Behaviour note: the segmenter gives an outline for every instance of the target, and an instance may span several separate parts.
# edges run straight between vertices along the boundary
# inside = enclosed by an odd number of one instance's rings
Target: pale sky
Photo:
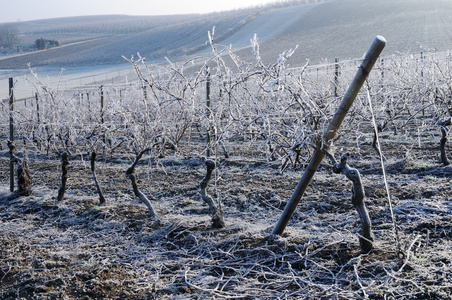
[[[0,0],[1,7],[0,14],[0,23],[7,22],[25,21],[39,19],[88,15],[118,14],[137,15],[162,15],[173,14],[196,13],[204,13],[241,8],[274,2],[277,0],[170,0]]]

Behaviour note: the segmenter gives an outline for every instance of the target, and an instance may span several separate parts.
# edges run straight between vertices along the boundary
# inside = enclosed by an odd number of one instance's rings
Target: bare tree
[[[11,47],[18,43],[19,39],[18,38],[18,32],[17,28],[10,24],[0,25],[0,46],[7,48]]]

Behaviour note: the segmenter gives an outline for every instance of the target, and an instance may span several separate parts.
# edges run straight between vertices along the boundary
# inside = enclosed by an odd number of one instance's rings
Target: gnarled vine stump
[[[57,199],[59,201],[63,200],[66,189],[68,176],[68,170],[67,166],[69,165],[69,156],[67,152],[63,152],[61,156],[62,162],[62,166],[61,164],[62,170],[62,179],[60,187],[59,187]]]
[[[97,154],[95,151],[92,151],[91,158],[91,170],[94,182],[99,198],[99,205],[102,205],[106,203],[106,201],[101,188],[98,182],[95,170],[95,162]]]
[[[141,158],[146,152],[151,150],[153,148],[151,147],[142,150],[137,154],[134,161],[129,167],[126,171],[126,175],[131,181],[132,186],[135,196],[139,198],[141,202],[143,202],[147,207],[149,211],[150,216],[153,218],[157,218],[157,215],[147,197],[139,190],[136,178],[135,172],[135,168]]]
[[[338,174],[342,173],[353,183],[352,192],[352,203],[357,211],[359,215],[361,221],[362,227],[362,233],[360,237],[360,244],[362,251],[366,253],[372,250],[374,237],[373,236],[371,226],[371,221],[364,203],[365,194],[360,175],[359,171],[356,169],[348,167],[347,161],[349,153],[343,154],[339,163],[335,163],[333,167],[333,172]]]
[[[201,195],[202,199],[207,203],[209,207],[209,211],[212,216],[212,228],[223,228],[225,225],[223,218],[223,214],[221,210],[215,204],[212,198],[208,195],[206,190],[208,184],[211,179],[212,173],[216,166],[214,162],[210,160],[206,160],[205,163],[207,168],[205,176],[200,183]]]
[[[17,164],[17,181],[18,189],[10,197],[10,199],[16,198],[22,196],[26,196],[31,195],[32,191],[31,186],[32,188],[32,182],[29,170],[28,160],[26,151],[24,148],[23,158],[22,160],[14,154],[15,146],[13,142],[9,141],[8,140],[7,145],[10,150],[10,154],[12,157],[12,161]]]
[[[438,122],[442,135],[440,142],[440,147],[441,161],[445,167],[446,166],[450,164],[450,163],[447,157],[446,150],[445,152],[445,147],[447,140],[447,135],[446,126],[452,125],[451,124],[451,119],[447,120]]]

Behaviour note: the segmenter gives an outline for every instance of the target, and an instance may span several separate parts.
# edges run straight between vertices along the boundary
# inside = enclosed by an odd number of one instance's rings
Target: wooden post
[[[381,58],[380,62],[381,72],[380,89],[379,95],[377,99],[380,101],[384,101],[386,97],[385,91],[384,78],[385,74],[384,73],[384,58]],[[378,150],[376,151],[379,153],[380,151],[376,148],[378,147],[373,147]],[[375,135],[379,133],[375,132]],[[392,100],[391,101],[392,103]]]
[[[90,123],[92,120],[92,115],[91,117],[92,113],[91,114],[90,98],[89,91],[86,92],[87,100],[88,107],[89,119]]]
[[[101,113],[101,124],[105,123],[104,122],[104,94],[103,85],[101,85],[100,88],[100,97]]]
[[[14,106],[14,85],[13,78],[9,78],[9,100],[10,122],[10,134],[9,139],[11,143],[14,143],[14,120],[13,116]],[[14,185],[15,187],[14,180],[14,155],[13,150],[11,150],[10,161],[10,193],[14,192]]]
[[[148,100],[147,93],[147,89],[146,85],[143,85],[143,95],[145,100],[147,101]]]
[[[424,63],[424,59],[423,52],[419,53],[421,54],[421,61],[420,59],[421,65],[421,71],[420,75],[421,73],[421,78],[424,76],[423,71]]]
[[[100,92],[101,116],[101,125],[103,128],[104,122],[104,87],[102,84],[100,87]],[[105,151],[106,137],[104,133],[102,138],[103,144],[103,154],[105,158]]]
[[[329,147],[354,101],[365,81],[386,44],[386,40],[381,36],[377,36],[367,52],[352,82],[348,88],[340,103],[338,108],[322,138],[322,143],[318,146],[297,186],[286,206],[272,233],[275,234],[282,234],[294,212],[310,182],[329,148]]]
[[[35,93],[36,108],[37,114],[37,122],[40,123],[40,115],[39,100],[38,93]]]
[[[206,115],[209,120],[210,114],[211,116],[210,105],[211,107],[210,98],[210,86],[211,82],[210,73],[209,67],[206,67]],[[206,135],[206,141],[207,147],[206,156],[210,158],[210,145],[211,141],[210,128],[210,122],[208,122],[208,125]]]
[[[334,95],[336,99],[338,97],[338,93],[339,77],[339,68],[338,59],[336,56],[335,61],[335,65],[334,82]]]

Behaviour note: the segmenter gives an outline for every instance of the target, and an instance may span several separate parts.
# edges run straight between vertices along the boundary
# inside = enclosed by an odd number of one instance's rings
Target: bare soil
[[[334,174],[326,160],[321,166],[284,233],[278,237],[270,234],[303,172],[289,169],[280,174],[280,162],[269,162],[254,148],[228,144],[231,158],[221,160],[208,190],[213,197],[221,200],[226,227],[212,230],[207,205],[201,200],[199,184],[205,174],[205,167],[200,157],[171,153],[156,164],[152,159],[145,159],[136,169],[140,188],[149,198],[159,216],[158,220],[149,218],[146,207],[136,199],[124,172],[130,162],[131,156],[98,163],[97,175],[107,200],[107,205],[99,206],[89,167],[89,162],[73,157],[69,169],[68,189],[63,201],[57,202],[56,197],[61,175],[59,160],[29,155],[34,188],[31,196],[8,200],[8,155],[3,151],[0,162],[1,199],[0,204],[0,299],[191,299],[254,298],[305,299],[449,299],[452,292],[452,219],[451,186],[452,168],[442,166],[439,161],[438,141],[418,143],[408,137],[383,134],[382,141],[389,187],[397,228],[394,227],[379,159],[370,145],[371,135],[355,140],[344,136],[345,143],[337,146],[337,159],[343,150],[351,153],[349,164],[360,170],[367,197],[366,202],[373,225],[375,237],[374,251],[363,255],[359,246],[360,221],[350,201],[351,185],[344,176]]]

